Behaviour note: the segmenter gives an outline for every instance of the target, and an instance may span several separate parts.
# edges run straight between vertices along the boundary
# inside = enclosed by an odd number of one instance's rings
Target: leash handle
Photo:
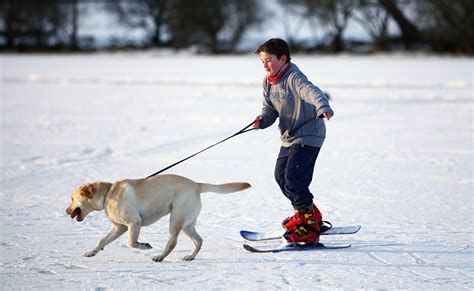
[[[248,125],[247,126],[236,133],[202,150],[179,161],[171,165],[166,167],[151,175],[146,178],[148,178],[152,177],[161,173],[185,161],[209,149],[221,143],[238,135],[254,130],[254,128],[248,128],[250,127],[256,122],[254,121]]]
[[[235,134],[234,135],[234,136],[250,131],[255,130],[255,128],[250,128],[255,122],[256,121],[252,121],[252,123],[251,123],[241,130]]]

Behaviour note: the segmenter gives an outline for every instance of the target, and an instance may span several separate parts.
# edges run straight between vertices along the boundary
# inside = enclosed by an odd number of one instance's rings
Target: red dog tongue
[[[79,208],[76,208],[70,215],[71,218],[73,219],[79,214],[80,210]]]

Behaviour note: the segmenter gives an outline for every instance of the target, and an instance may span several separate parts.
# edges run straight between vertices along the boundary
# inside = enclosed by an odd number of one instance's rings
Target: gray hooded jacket
[[[282,147],[288,147],[294,144],[299,144],[317,147],[322,147],[326,134],[326,130],[324,121],[321,116],[326,112],[333,114],[333,110],[330,107],[326,95],[316,86],[311,83],[295,64],[292,64],[277,84],[271,85],[265,76],[263,84],[263,93],[264,97],[263,104],[261,129],[266,128],[272,125],[279,116],[279,127],[281,135]]]

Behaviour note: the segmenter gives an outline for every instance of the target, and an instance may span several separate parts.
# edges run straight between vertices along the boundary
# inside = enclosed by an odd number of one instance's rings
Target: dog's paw
[[[99,251],[100,250],[93,249],[93,250],[85,252],[83,255],[83,256],[88,257],[92,257],[96,255]]]
[[[187,261],[191,261],[195,259],[195,256],[191,255],[188,255],[182,258],[184,259],[182,260]]]
[[[164,258],[163,256],[156,256],[151,259],[155,262],[162,262]]]
[[[144,250],[148,249],[152,249],[152,246],[148,243],[139,243],[138,246],[139,248]]]

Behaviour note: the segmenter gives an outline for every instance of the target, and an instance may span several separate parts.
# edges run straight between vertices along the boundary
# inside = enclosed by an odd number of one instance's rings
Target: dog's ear
[[[81,186],[80,190],[80,194],[83,196],[88,197],[86,198],[92,199],[94,195],[94,188],[93,184],[92,184],[88,183],[90,184],[86,184],[82,186]]]

